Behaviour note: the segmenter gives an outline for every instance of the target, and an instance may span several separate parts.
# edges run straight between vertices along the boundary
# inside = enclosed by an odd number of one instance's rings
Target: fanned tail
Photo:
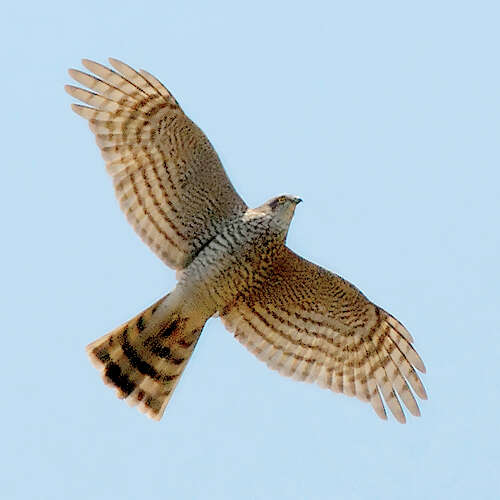
[[[87,352],[93,364],[100,371],[105,384],[115,388],[119,398],[126,399],[131,406],[137,406],[139,410],[156,420],[160,420],[171,396],[200,336],[205,321],[200,324],[190,318],[183,318],[176,308],[171,306],[167,295],[126,323],[88,345]]]

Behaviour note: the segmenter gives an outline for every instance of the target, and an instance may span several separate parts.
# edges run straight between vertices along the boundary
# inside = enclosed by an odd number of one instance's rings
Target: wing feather
[[[425,371],[422,360],[411,344],[413,339],[404,326],[389,314],[369,301],[360,291],[343,279],[305,260],[285,248],[274,264],[275,268],[263,287],[250,295],[242,294],[219,313],[227,329],[234,333],[237,339],[271,368],[286,376],[310,382],[370,403],[378,416],[387,419],[384,402],[398,421],[403,424],[406,420],[402,405],[403,403],[412,415],[419,416],[420,411],[411,389],[422,399],[426,398],[425,390],[415,370]]]
[[[84,104],[72,104],[73,110],[88,121],[112,177],[116,195],[128,220],[138,234],[166,264],[176,269],[183,269],[190,263],[204,245],[218,233],[227,220],[243,214],[247,207],[234,189],[224,170],[216,153],[203,132],[185,115],[172,95],[155,77],[143,70],[139,72],[121,61],[110,59],[111,68],[86,59],[81,62],[92,74],[73,69],[69,70],[70,77],[88,89],[67,85],[66,91]]]

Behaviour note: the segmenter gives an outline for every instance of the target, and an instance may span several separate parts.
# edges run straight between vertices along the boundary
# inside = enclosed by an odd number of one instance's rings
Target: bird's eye
[[[272,210],[276,209],[281,203],[281,199],[277,198],[277,199],[272,200],[269,205]]]

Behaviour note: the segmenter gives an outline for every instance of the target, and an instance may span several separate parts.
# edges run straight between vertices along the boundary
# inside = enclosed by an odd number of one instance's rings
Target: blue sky
[[[2,247],[3,377],[5,384],[0,474],[3,498],[16,499],[331,499],[497,498],[497,476],[500,465],[498,414],[500,409],[499,364],[500,75],[498,61],[500,7],[497,2],[360,2],[228,2],[213,0],[209,2],[104,2],[9,3],[0,19],[2,111],[4,243]],[[219,320],[210,320],[162,421],[156,424],[114,397],[85,357],[85,345],[134,315],[175,286],[174,272],[164,266],[136,236],[118,209],[104,165],[85,122],[69,110],[71,98],[63,92],[67,67],[78,67],[82,56],[104,62],[109,55],[146,69],[162,80],[211,139],[238,191],[252,207],[283,191],[302,196],[288,239],[293,250],[343,276],[408,326],[429,371],[423,378],[430,399],[421,405],[423,416],[404,425],[380,421],[367,404],[280,377],[259,362],[226,332]]]

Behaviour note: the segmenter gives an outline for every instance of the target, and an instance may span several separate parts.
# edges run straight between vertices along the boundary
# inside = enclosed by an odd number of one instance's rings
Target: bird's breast
[[[211,302],[217,310],[230,302],[239,294],[251,293],[252,288],[262,286],[269,274],[274,253],[278,244],[271,233],[256,224],[252,224],[242,223],[229,225],[206,244],[187,268],[179,285],[189,288],[194,294],[198,294],[202,300]]]

